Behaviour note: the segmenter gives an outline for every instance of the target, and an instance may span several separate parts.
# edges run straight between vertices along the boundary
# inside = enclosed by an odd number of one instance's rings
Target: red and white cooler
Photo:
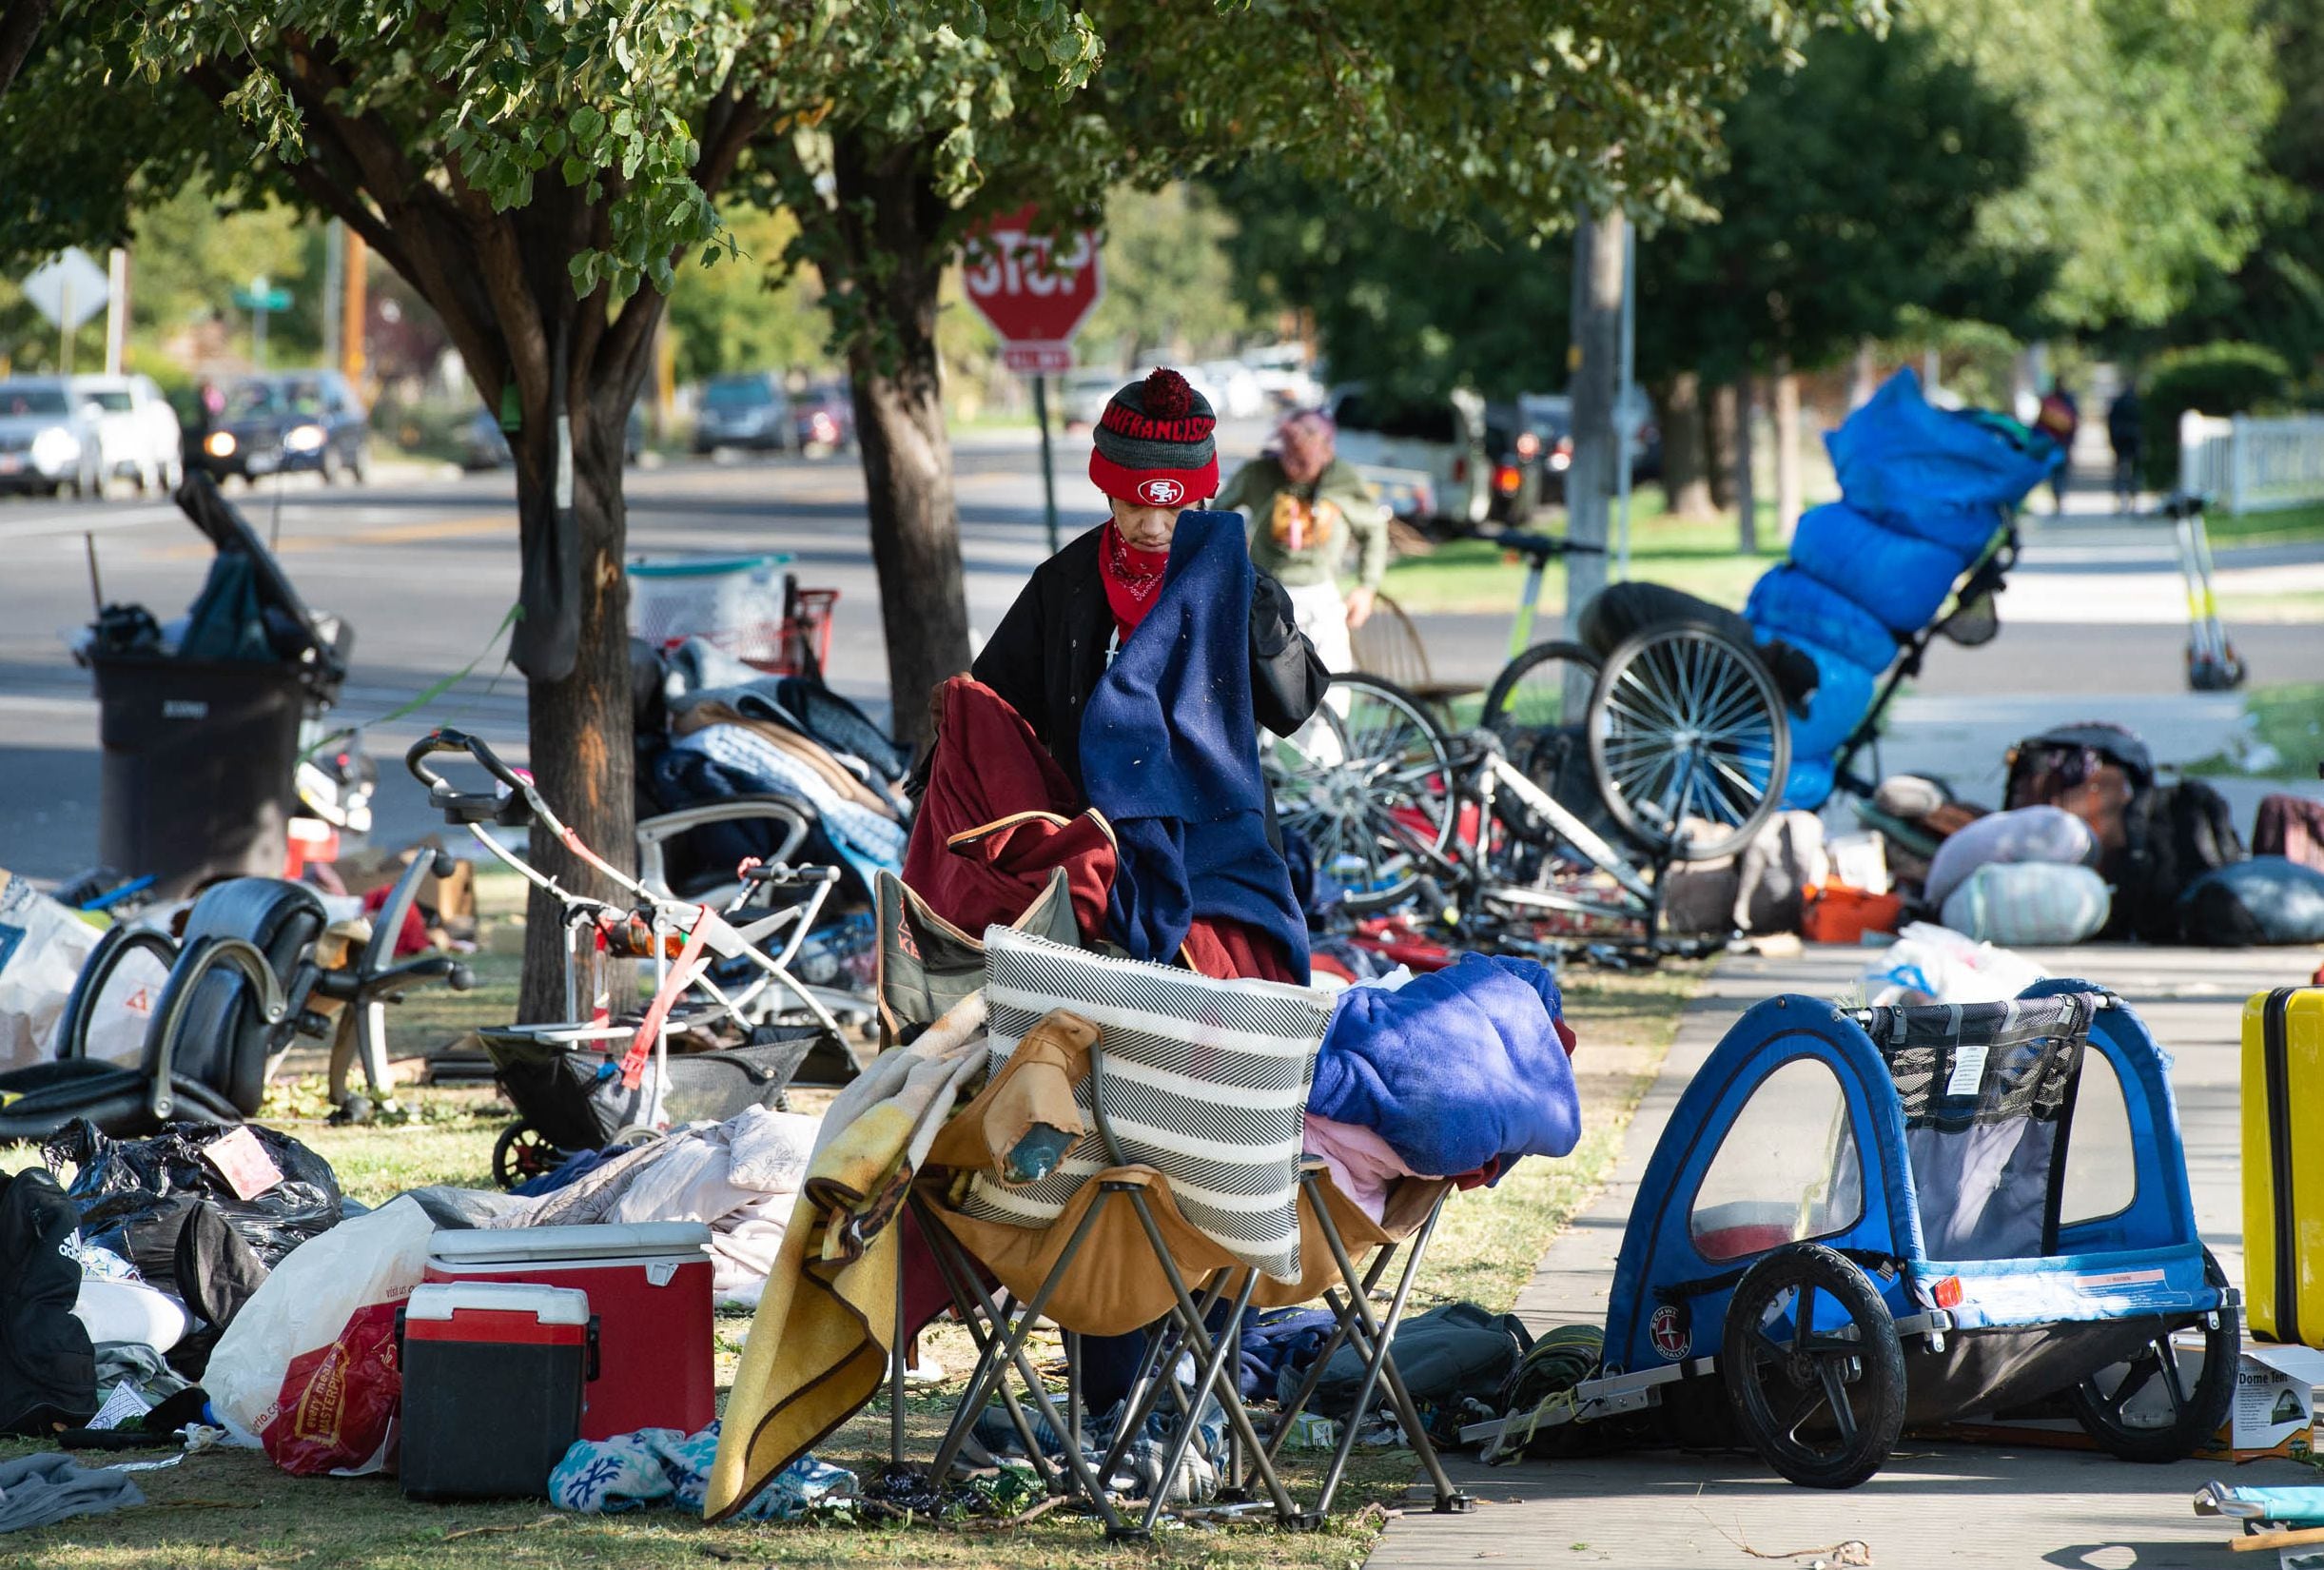
[[[581,1289],[598,1326],[598,1375],[588,1386],[579,1436],[594,1441],[654,1426],[696,1433],[715,1419],[713,1269],[707,1227],[697,1222],[437,1231],[424,1276],[429,1283],[496,1281]]]
[[[418,1501],[546,1496],[550,1474],[576,1439],[585,1401],[593,1335],[587,1298],[581,1291],[525,1285],[476,1282],[420,1285],[402,1309],[400,1475],[405,1495]]]

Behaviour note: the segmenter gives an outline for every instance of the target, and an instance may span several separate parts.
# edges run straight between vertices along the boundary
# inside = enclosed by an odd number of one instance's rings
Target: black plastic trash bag
[[[215,1210],[261,1264],[270,1266],[305,1240],[327,1230],[342,1219],[343,1201],[330,1164],[293,1137],[254,1123],[232,1128],[175,1122],[151,1138],[113,1141],[84,1118],[45,1143],[42,1157],[53,1172],[69,1163],[78,1168],[66,1191],[81,1213],[83,1238],[130,1260],[150,1284],[174,1290],[180,1236],[197,1207]],[[283,1175],[282,1181],[245,1201],[202,1153],[211,1143],[247,1128]]]

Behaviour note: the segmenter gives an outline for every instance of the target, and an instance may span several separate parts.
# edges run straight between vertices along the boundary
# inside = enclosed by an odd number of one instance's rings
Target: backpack
[[[2119,890],[2108,935],[2125,932],[2146,942],[2171,943],[2182,938],[2179,896],[2206,873],[2248,859],[2228,803],[2217,789],[2200,779],[2185,779],[2172,785],[2158,786],[2134,801],[2126,815],[2129,838],[2118,865],[2108,874]]]
[[[2197,778],[2159,785],[2151,752],[2133,731],[2108,722],[2090,722],[2055,728],[2019,742],[2007,755],[2006,808],[2056,804],[2082,817],[2099,839],[2101,874],[2115,891],[2103,937],[2135,936],[2147,942],[2176,942],[2179,936],[2178,895],[2204,873],[2247,856],[2227,803],[2216,789]]]
[[[2053,391],[2041,399],[2036,423],[2041,430],[2062,442],[2071,437],[2079,423],[2078,414],[2071,402],[2060,393]]]

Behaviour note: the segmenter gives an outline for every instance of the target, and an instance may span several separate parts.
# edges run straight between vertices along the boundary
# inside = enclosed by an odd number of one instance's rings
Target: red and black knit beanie
[[[1176,370],[1158,366],[1142,381],[1121,387],[1109,402],[1096,428],[1089,472],[1092,481],[1105,495],[1144,506],[1192,506],[1211,498],[1219,491],[1219,473],[1214,438],[1215,415],[1207,401]]]

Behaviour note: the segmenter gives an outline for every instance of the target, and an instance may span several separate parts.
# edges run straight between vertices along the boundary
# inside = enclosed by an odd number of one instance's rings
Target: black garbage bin
[[[284,867],[301,721],[309,697],[299,664],[275,661],[210,661],[114,653],[91,658],[100,708],[101,773],[100,855],[105,864],[135,875],[153,874],[157,897],[174,897],[216,877],[249,874],[280,876]]]

